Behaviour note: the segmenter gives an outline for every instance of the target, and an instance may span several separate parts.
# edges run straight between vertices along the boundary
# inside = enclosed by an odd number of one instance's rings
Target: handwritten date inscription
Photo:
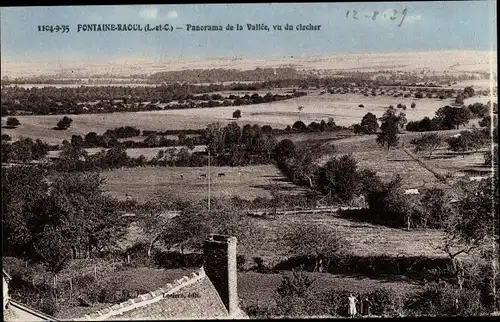
[[[407,14],[407,7],[400,12],[394,9],[393,8],[392,13],[385,12],[381,14],[381,13],[375,10],[374,9],[373,14],[369,15],[367,14],[361,15],[358,11],[354,10],[350,11],[346,11],[346,18],[347,18],[351,17],[352,19],[367,18],[371,18],[372,20],[376,20],[378,16],[383,16],[384,18],[388,18],[392,21],[396,20],[399,16],[401,20],[398,25],[398,27],[401,27]]]

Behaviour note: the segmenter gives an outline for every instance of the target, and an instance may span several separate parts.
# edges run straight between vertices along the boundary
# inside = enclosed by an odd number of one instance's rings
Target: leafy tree
[[[35,215],[35,211],[39,203],[46,198],[46,193],[48,189],[48,183],[45,179],[45,171],[39,166],[21,166],[2,169],[1,173],[2,177],[1,183],[2,187],[2,228],[5,254],[17,257],[29,258],[30,251],[33,238],[32,232]]]
[[[414,109],[416,108],[416,103],[414,102],[411,103],[411,108]]]
[[[423,93],[419,91],[415,93],[415,98],[419,99],[423,98]]]
[[[498,186],[492,184],[492,178],[475,183],[469,183],[462,186],[463,195],[456,204],[455,211],[451,214],[445,228],[445,235],[441,249],[446,253],[453,264],[454,271],[459,287],[462,288],[463,283],[462,266],[457,256],[463,253],[468,255],[473,250],[481,247],[485,245],[491,245],[488,241],[498,241],[498,225],[495,225],[495,219],[498,215]]]
[[[388,151],[392,147],[397,146],[399,142],[399,138],[397,135],[399,131],[398,128],[398,120],[394,118],[389,118],[383,122],[381,126],[381,133],[377,134],[376,142],[381,146],[387,146]]]
[[[285,159],[291,156],[292,156],[295,151],[296,147],[292,140],[287,139],[283,139],[276,145],[275,152],[277,158],[280,159]]]
[[[84,138],[85,144],[89,147],[95,147],[99,145],[99,137],[96,132],[90,132],[85,135],[85,140]]]
[[[377,131],[379,126],[378,123],[377,118],[374,114],[370,113],[367,113],[363,118],[361,122],[361,130],[366,134],[375,134]]]
[[[497,127],[498,121],[497,115],[493,115],[493,123],[492,123],[490,115],[487,115],[478,123],[480,127],[485,127],[490,128],[492,125],[493,124],[495,129]]]
[[[244,245],[251,245],[254,238],[258,238],[257,230],[246,214],[234,207],[229,200],[212,200],[210,211],[207,208],[207,201],[201,201],[190,204],[184,208],[179,216],[173,218],[166,227],[162,239],[168,247],[179,246],[182,252],[187,248],[196,250],[201,249],[203,242],[209,234],[218,234],[231,235],[237,237],[239,242]]]
[[[430,159],[432,155],[433,152],[439,147],[441,143],[441,139],[437,134],[433,133],[434,134],[425,134],[418,138],[413,139],[410,143],[414,145],[415,147],[415,152],[425,151],[429,152],[429,154],[428,158]]]
[[[313,188],[313,184],[317,175],[318,169],[317,165],[314,162],[315,152],[310,149],[306,147],[302,147],[294,150],[293,156],[287,159],[285,167],[289,177],[292,181],[297,183],[306,182],[310,188]]]
[[[468,86],[464,88],[463,93],[466,97],[473,97],[475,92],[474,91],[473,87],[472,86]]]
[[[403,194],[401,182],[401,177],[398,175],[395,179],[388,183],[372,187],[367,195],[367,201],[370,209],[374,215],[374,219],[378,222],[395,227],[399,227],[410,226],[412,210],[411,204],[407,197]]]
[[[241,139],[242,131],[240,127],[236,122],[233,122],[229,124],[224,128],[225,133],[224,138],[225,136],[225,146],[228,147],[239,144]]]
[[[436,118],[439,120],[441,129],[458,129],[460,125],[466,125],[472,117],[470,110],[466,108],[447,106],[441,108],[436,111]]]
[[[8,117],[6,123],[7,127],[12,128],[14,128],[20,125],[21,124],[19,120],[17,118],[13,117]]]
[[[266,134],[272,134],[273,129],[272,128],[270,125],[266,125],[262,126],[262,132]]]
[[[62,146],[61,152],[59,153],[59,157],[56,164],[59,170],[66,171],[83,170],[85,161],[88,160],[88,154],[86,150],[80,145],[75,145],[68,143],[64,143]]]
[[[144,145],[145,143],[147,147],[156,147],[159,145],[160,141],[160,137],[157,135],[153,133],[153,134],[148,135],[144,141]],[[111,145],[110,143],[112,139],[111,140],[107,142],[109,143],[106,145],[110,146]]]
[[[301,121],[297,121],[293,124],[292,129],[296,130],[300,132],[305,132],[307,130],[307,126]]]
[[[479,118],[483,118],[489,115],[490,111],[490,107],[486,104],[484,104],[476,102],[477,103],[472,104],[467,107],[470,111],[472,113],[473,117]]]
[[[211,156],[217,157],[223,153],[225,146],[225,131],[223,127],[222,127],[220,123],[216,122],[217,123],[212,123],[207,126],[204,137],[205,138],[205,142],[207,146],[207,150],[213,155]]]
[[[318,187],[323,193],[330,193],[343,201],[349,201],[361,188],[361,182],[360,173],[358,172],[356,160],[350,155],[344,155],[340,158],[334,157],[331,159],[319,170]]]
[[[289,274],[283,276],[281,284],[276,290],[273,296],[276,303],[277,312],[273,316],[293,317],[296,318],[309,316],[314,313],[317,301],[315,297],[314,287],[315,279],[310,277],[303,271],[295,269]]]
[[[444,227],[452,210],[450,206],[450,199],[446,195],[445,190],[438,188],[431,188],[423,193],[420,202],[422,207],[421,216],[420,215],[421,226],[425,227],[434,228],[440,229]]]
[[[275,148],[277,144],[277,142],[274,136],[266,134],[260,134],[256,139],[253,149],[256,152],[267,162],[271,160],[272,153]]]
[[[237,119],[241,118],[241,110],[238,109],[234,111],[232,115],[233,117],[233,118]]]
[[[302,256],[311,258],[315,260],[314,272],[318,271],[322,272],[324,269],[328,269],[329,264],[332,257],[345,249],[346,245],[346,241],[341,238],[331,231],[322,226],[310,224],[304,225],[295,225],[294,227],[290,227],[289,232],[284,235],[282,241],[289,251],[289,253],[295,256]]]
[[[298,112],[299,120],[300,122],[300,114],[304,108],[304,106],[298,106],[297,108]]]
[[[71,140],[71,145],[81,147],[83,147],[84,143],[84,142],[83,138],[79,135],[72,135]]]
[[[58,121],[57,125],[57,129],[61,130],[65,130],[68,129],[73,121],[72,119],[66,116],[65,116],[60,120]]]
[[[483,130],[476,130],[472,131],[463,131],[459,133],[460,134],[446,139],[449,146],[449,150],[460,153],[464,156],[467,151],[475,150],[476,152],[490,142],[489,133]]]
[[[36,259],[45,264],[49,271],[56,275],[59,273],[68,265],[71,258],[71,252],[72,242],[59,227],[47,225],[43,227],[43,230],[39,231],[33,237],[33,247],[36,255]]]

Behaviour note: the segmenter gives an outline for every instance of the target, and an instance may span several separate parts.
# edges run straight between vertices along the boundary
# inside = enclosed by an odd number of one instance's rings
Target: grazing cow
[[[225,173],[218,173],[218,177],[226,176],[225,175]]]
[[[419,190],[417,189],[409,189],[405,190],[404,194],[409,195],[414,195],[419,194]]]
[[[180,179],[183,179],[184,177],[184,175],[182,173],[180,176]]]

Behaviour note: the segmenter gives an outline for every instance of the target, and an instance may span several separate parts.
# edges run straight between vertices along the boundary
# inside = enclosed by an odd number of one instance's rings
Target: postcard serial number
[[[41,32],[48,32],[55,33],[53,32],[69,33],[70,30],[69,25],[38,25],[38,31]]]

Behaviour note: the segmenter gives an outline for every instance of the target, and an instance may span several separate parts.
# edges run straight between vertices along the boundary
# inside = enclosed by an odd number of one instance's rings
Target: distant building
[[[409,195],[415,195],[420,193],[418,189],[406,189],[404,192],[404,194]]]

